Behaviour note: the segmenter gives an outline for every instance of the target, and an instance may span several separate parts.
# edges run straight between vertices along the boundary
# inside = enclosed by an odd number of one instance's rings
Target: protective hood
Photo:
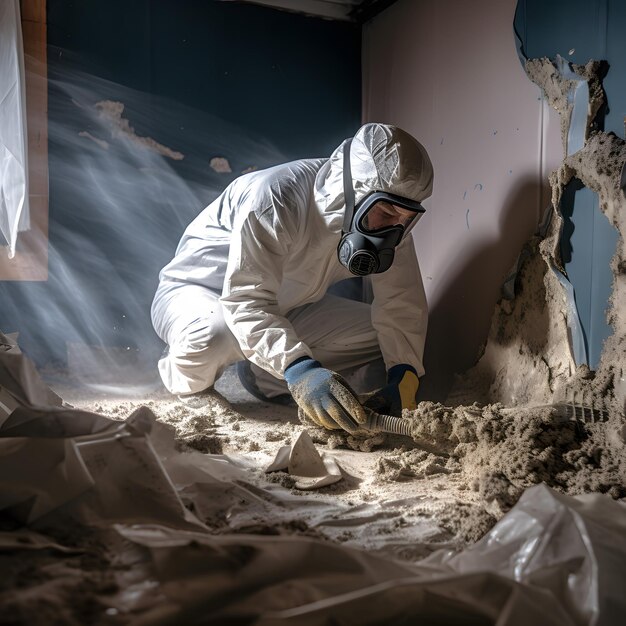
[[[347,140],[333,153],[327,166],[320,171],[316,184],[316,193],[326,210],[334,211],[340,208],[343,212],[342,237],[337,249],[339,261],[356,276],[383,272],[389,269],[393,261],[395,249],[408,229],[398,224],[374,233],[364,231],[361,227],[365,208],[376,206],[376,201],[387,201],[415,215],[414,223],[424,210],[419,203],[432,193],[433,168],[427,153],[423,146],[409,134],[394,126],[379,124],[365,124],[351,140]]]
[[[328,161],[320,170],[317,176],[315,186],[315,197],[317,205],[325,212],[333,212],[345,207],[343,175],[344,148],[350,143],[351,172],[356,205],[366,196],[375,191],[387,192],[420,203],[431,195],[433,182],[433,168],[428,154],[423,146],[413,137],[398,127],[376,123],[369,123],[362,126],[351,140],[345,140],[333,153]]]

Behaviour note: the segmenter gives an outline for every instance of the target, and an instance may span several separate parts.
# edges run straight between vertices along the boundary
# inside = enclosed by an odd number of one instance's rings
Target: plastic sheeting
[[[61,406],[62,400],[44,384],[30,359],[23,355],[17,343],[17,334],[5,335],[0,331],[0,427],[17,406],[28,405]]]
[[[26,109],[25,98],[25,78],[19,4],[19,0],[3,0],[0,4],[0,232],[8,244],[9,257],[14,257],[18,233],[29,228],[27,145]]]
[[[298,496],[276,486],[265,488],[252,482],[251,463],[223,456],[177,451],[171,432],[144,406],[123,422],[65,407],[21,406],[12,413],[0,428],[0,513],[18,523],[12,532],[0,530],[0,547],[5,559],[48,559],[37,578],[10,590],[13,617],[22,597],[23,606],[36,606],[38,593],[45,593],[45,573],[52,570],[59,585],[77,563],[92,564],[101,558],[103,571],[115,571],[115,584],[92,587],[81,581],[80,594],[91,594],[91,607],[99,607],[89,623],[142,624],[202,623],[275,625],[425,623],[429,624],[568,625],[621,624],[626,613],[626,507],[601,494],[567,497],[541,485],[528,489],[516,505],[483,539],[463,551],[441,550],[413,564],[305,536],[245,532],[236,523],[246,519],[262,528],[306,516],[312,527],[349,517],[353,528],[358,528],[360,518],[344,506]],[[84,562],[71,556],[86,550],[91,555]],[[71,593],[55,600],[72,606]],[[362,518],[362,532],[366,532],[370,510]],[[48,603],[45,620],[55,621]],[[44,578],[41,589],[28,588]],[[58,559],[58,567],[51,569],[50,558]]]

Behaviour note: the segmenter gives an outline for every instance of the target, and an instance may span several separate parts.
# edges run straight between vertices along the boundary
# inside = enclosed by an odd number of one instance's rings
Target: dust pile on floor
[[[526,487],[542,482],[560,491],[574,495],[589,492],[607,493],[617,500],[626,497],[626,450],[622,418],[615,416],[607,420],[586,423],[569,419],[569,405],[508,409],[496,404],[480,408],[476,405],[452,408],[422,402],[412,417],[415,440],[439,452],[440,454],[407,452],[383,464],[383,469],[395,476],[409,475],[426,477],[439,472],[446,472],[451,483],[467,487],[479,494],[479,505],[497,520],[515,504]],[[442,462],[442,454],[450,455]]]

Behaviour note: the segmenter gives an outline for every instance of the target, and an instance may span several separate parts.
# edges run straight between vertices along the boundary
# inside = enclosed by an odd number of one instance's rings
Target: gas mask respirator
[[[350,162],[350,154],[351,140],[344,147],[343,183],[346,207],[341,239],[338,248],[338,260],[354,275],[361,276],[384,272],[390,268],[394,259],[395,249],[425,211],[420,203],[386,192],[374,191],[366,195],[355,207],[355,194],[352,182]]]

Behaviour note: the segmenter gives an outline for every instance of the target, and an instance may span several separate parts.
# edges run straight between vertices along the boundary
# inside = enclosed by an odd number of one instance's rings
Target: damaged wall
[[[526,75],[517,55],[513,30],[516,0],[467,2],[456,0],[418,3],[400,0],[364,28],[364,119],[396,123],[419,137],[428,150],[435,168],[434,193],[414,235],[430,307],[430,319],[423,397],[442,398],[454,373],[472,365],[486,336],[494,307],[503,282],[522,247],[535,230],[550,200],[548,175],[563,159],[558,118]]]
[[[592,409],[605,411],[614,421],[609,431],[621,450],[626,392],[624,364],[626,357],[626,324],[624,300],[626,201],[620,181],[626,160],[626,142],[614,133],[601,130],[597,115],[605,101],[604,91],[599,86],[602,64],[594,60],[580,66],[557,58],[528,59],[524,64],[530,79],[541,87],[549,101],[568,123],[562,125],[562,138],[566,156],[550,177],[552,189],[552,207],[540,232],[525,245],[515,281],[515,298],[502,298],[496,307],[484,352],[477,364],[459,379],[447,402],[496,402],[516,406],[529,406],[560,402],[577,411]],[[595,346],[585,340],[582,323],[581,286],[569,271],[567,262],[582,253],[571,244],[574,240],[567,228],[567,220],[576,217],[578,227],[596,219],[594,211],[598,213],[598,222],[606,222],[608,231],[586,231],[588,251],[583,247],[581,264],[591,276],[601,272],[607,275],[604,297],[589,301],[596,309],[596,316],[610,329],[603,343]],[[592,372],[586,362],[586,350],[591,344],[600,356]],[[599,288],[590,280],[583,288],[598,294]],[[580,102],[576,93],[581,86],[588,93]],[[586,193],[581,199],[574,197],[581,189]],[[600,252],[594,253],[593,245],[601,247]],[[582,122],[574,122],[582,112]],[[572,215],[572,205],[579,214]]]
[[[589,127],[615,133],[623,138],[626,107],[626,58],[624,52],[623,33],[626,22],[626,6],[618,0],[568,1],[556,0],[547,5],[537,0],[520,0],[514,21],[526,57],[555,59],[559,56],[571,64],[585,66],[592,59],[600,63],[600,67],[588,69],[599,78],[590,81],[590,101],[596,105],[591,106],[590,116],[596,120]],[[574,178],[564,191],[561,201],[561,208],[565,221],[561,247],[564,268],[573,286],[585,344],[585,360],[594,370],[598,365],[604,341],[611,335],[612,329],[607,322],[606,313],[612,286],[612,274],[610,263],[616,249],[618,232],[605,216],[600,208],[598,195],[584,186],[578,178]],[[566,114],[561,117],[568,123],[570,139],[578,143],[567,152],[572,153],[581,147],[585,130],[586,103],[581,103],[582,114],[579,120],[570,120]],[[553,81],[553,87],[566,99],[567,91],[558,87],[558,81]]]

